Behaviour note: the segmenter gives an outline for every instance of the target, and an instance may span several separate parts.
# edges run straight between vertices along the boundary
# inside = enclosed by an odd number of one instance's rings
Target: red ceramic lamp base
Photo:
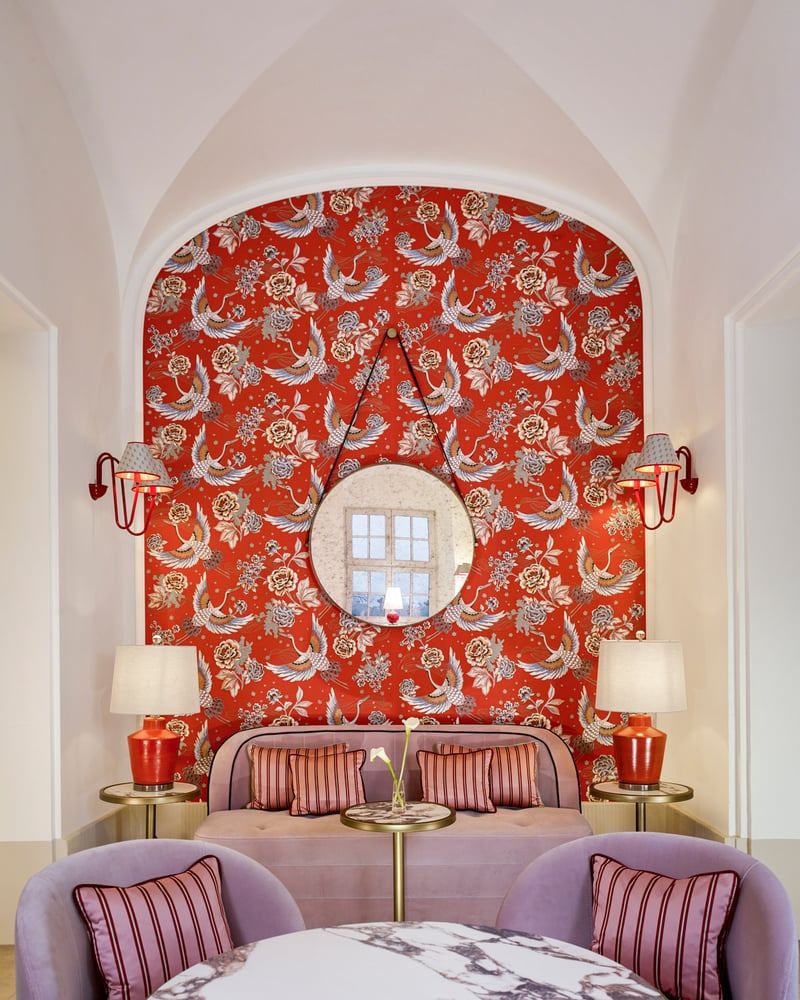
[[[134,789],[141,791],[158,791],[172,788],[180,743],[180,736],[164,728],[164,716],[145,716],[142,729],[128,736],[128,743]]]
[[[629,790],[644,791],[658,790],[666,742],[666,734],[652,726],[650,716],[646,714],[630,714],[627,726],[613,734],[614,753],[620,787]]]

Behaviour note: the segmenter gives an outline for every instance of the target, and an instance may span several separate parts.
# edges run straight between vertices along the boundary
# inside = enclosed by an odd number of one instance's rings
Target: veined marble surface
[[[195,966],[169,981],[152,995],[153,1000],[247,1000],[269,996],[333,1000],[351,1000],[354,996],[374,994],[384,1000],[559,1000],[651,1000],[663,995],[631,972],[606,958],[562,941],[501,929],[439,922],[378,922],[310,930],[272,938],[239,948]]]

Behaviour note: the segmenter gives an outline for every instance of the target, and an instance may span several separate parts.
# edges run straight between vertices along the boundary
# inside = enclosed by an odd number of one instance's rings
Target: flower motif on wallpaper
[[[181,769],[202,778],[218,742],[239,726],[398,720],[409,706],[426,720],[516,721],[553,727],[571,742],[583,780],[605,771],[603,744],[617,722],[593,713],[594,671],[600,638],[628,635],[644,616],[643,535],[635,504],[614,485],[623,458],[642,438],[641,299],[635,272],[619,247],[595,229],[554,210],[488,192],[403,186],[318,192],[248,209],[200,232],[169,257],[150,290],[143,331],[145,434],[179,485],[171,500],[158,503],[146,538],[147,634],[198,645],[202,716],[187,720]],[[403,629],[382,629],[331,607],[319,590],[308,559],[307,529],[326,488],[351,471],[386,459],[422,464],[460,490],[478,539],[474,564],[461,595],[435,617]],[[374,357],[387,326],[397,327],[420,387],[390,350]]]

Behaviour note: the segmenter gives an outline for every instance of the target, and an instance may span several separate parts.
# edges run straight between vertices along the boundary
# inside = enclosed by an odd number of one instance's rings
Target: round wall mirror
[[[376,625],[402,627],[427,619],[444,609],[460,592],[473,563],[475,539],[472,521],[460,496],[434,474],[416,466],[399,463],[382,463],[365,467],[340,480],[322,499],[310,526],[309,543],[312,568],[323,591],[330,601],[353,617]]]

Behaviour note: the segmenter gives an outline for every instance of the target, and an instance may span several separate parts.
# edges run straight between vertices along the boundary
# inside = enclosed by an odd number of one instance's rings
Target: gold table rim
[[[370,832],[382,832],[403,833],[422,832],[439,829],[450,825],[456,821],[456,811],[450,807],[440,806],[448,810],[448,814],[437,819],[420,822],[405,822],[399,817],[394,821],[381,822],[373,820],[361,820],[347,815],[349,810],[356,807],[351,806],[340,810],[340,819],[343,825],[358,830]],[[381,803],[364,803],[359,805],[375,805]]]

